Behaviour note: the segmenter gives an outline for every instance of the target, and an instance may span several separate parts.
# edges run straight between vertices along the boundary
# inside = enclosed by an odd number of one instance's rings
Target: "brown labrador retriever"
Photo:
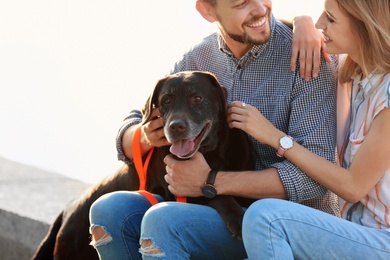
[[[180,158],[189,158],[197,151],[202,153],[212,169],[223,170],[249,170],[253,168],[251,149],[246,134],[239,130],[228,128],[226,117],[226,91],[212,74],[203,72],[193,71],[195,72],[182,72],[168,76],[157,83],[143,110],[143,124],[150,120],[152,109],[158,108],[163,119],[165,135],[172,145],[155,149],[152,156],[148,169],[147,187],[149,192],[158,194],[168,201],[175,201],[175,196],[169,192],[164,177],[166,173],[163,159],[169,152]],[[89,208],[94,201],[105,193],[121,190],[133,191],[139,189],[139,180],[134,165],[125,164],[113,175],[108,177],[101,182],[95,185],[82,196],[70,203],[57,218],[34,255],[33,259],[68,259],[99,259],[95,250],[90,244],[89,223]],[[217,196],[211,200],[205,197],[188,198],[188,203],[194,203],[208,205],[216,209],[224,220],[234,236],[241,238],[241,226],[243,215],[242,206],[248,206],[252,201],[240,198],[240,204],[232,196]]]

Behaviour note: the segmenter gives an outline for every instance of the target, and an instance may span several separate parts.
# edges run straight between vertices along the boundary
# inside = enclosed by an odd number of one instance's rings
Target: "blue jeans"
[[[101,227],[106,231],[110,239],[98,242],[95,246],[101,259],[141,259],[142,255],[139,253],[140,241],[150,239],[158,249],[163,250],[163,255],[155,256],[143,253],[143,259],[229,259],[245,259],[246,255],[243,242],[233,237],[218,213],[211,207],[193,204],[170,202],[162,202],[150,208],[149,202],[140,194],[133,192],[120,191],[107,194],[98,199],[91,207],[90,212],[91,231],[96,227]],[[155,196],[161,202],[161,197]]]
[[[249,207],[245,214],[243,224],[243,239],[249,259],[358,259],[390,259],[390,232],[362,226],[358,223],[354,223],[299,204],[281,200],[273,199],[264,199],[256,202]]]
[[[150,239],[153,243],[162,253],[159,255],[160,259],[178,259],[182,260],[189,259],[211,260],[228,259],[237,260],[246,258],[246,254],[244,246],[241,240],[234,238],[224,222],[216,210],[208,206],[187,203],[165,202],[154,206],[147,211],[142,221],[141,230],[141,239]],[[156,259],[156,257],[149,254],[144,254],[142,259]]]
[[[96,227],[102,227],[109,236],[110,237],[96,242],[95,247],[99,255],[100,259],[116,260],[125,259],[142,259],[142,255],[138,252],[139,248],[140,229],[142,218],[151,205],[145,197],[135,192],[119,191],[104,195],[94,202],[90,209],[90,224],[91,222],[90,233]],[[160,201],[164,201],[161,197],[157,195],[154,196]]]
[[[172,202],[162,202],[148,209],[150,205],[148,201],[140,195],[132,192],[116,192],[104,196],[94,203],[91,209],[91,229],[95,226],[102,226],[113,239],[96,246],[101,259],[142,259],[139,250],[139,243],[143,240],[150,240],[161,253],[157,255],[143,253],[143,259],[246,259],[314,259],[390,259],[390,232],[369,228],[336,217],[302,205],[286,201],[274,199],[266,199],[257,201],[246,210],[243,223],[243,242],[232,237],[219,215],[213,208],[205,206]]]

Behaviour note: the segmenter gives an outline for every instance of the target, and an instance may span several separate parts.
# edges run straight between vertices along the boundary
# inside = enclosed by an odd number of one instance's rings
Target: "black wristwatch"
[[[211,170],[205,183],[202,187],[201,189],[204,196],[211,199],[212,198],[213,198],[217,195],[217,191],[214,185],[215,180],[218,172],[217,170]]]

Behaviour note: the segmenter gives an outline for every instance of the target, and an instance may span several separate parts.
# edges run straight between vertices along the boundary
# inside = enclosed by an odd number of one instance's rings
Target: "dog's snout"
[[[169,127],[169,128],[171,132],[181,133],[185,131],[186,131],[187,127],[186,122],[183,120],[174,120],[170,122]]]

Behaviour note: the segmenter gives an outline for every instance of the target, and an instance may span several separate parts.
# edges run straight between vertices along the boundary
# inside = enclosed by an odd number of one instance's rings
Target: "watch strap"
[[[279,146],[277,152],[276,153],[278,157],[284,157],[284,152],[285,154],[286,149],[282,148],[284,147]]]
[[[206,184],[214,185],[214,184],[216,177],[216,176],[218,172],[217,170],[211,169],[209,173],[208,177],[206,181]]]
[[[284,157],[284,153],[288,150],[292,148],[290,147],[287,149],[283,148],[280,143],[276,153],[278,157]],[[293,143],[294,141],[293,137],[289,136],[291,135],[287,135],[283,137],[280,139],[285,138],[290,138]]]

